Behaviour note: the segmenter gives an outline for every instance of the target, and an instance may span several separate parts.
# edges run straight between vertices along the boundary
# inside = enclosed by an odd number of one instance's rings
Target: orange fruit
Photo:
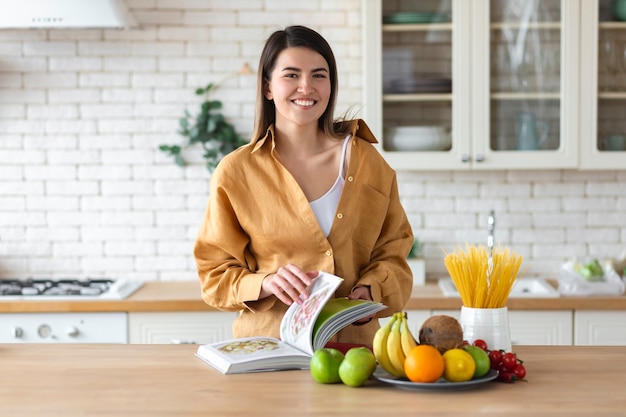
[[[441,378],[444,372],[444,362],[442,354],[434,346],[422,344],[413,348],[408,354],[405,359],[404,368],[406,376],[410,381],[424,383],[434,382]]]

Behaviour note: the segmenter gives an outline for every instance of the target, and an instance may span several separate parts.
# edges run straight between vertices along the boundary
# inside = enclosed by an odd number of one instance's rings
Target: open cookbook
[[[199,346],[195,355],[224,374],[271,371],[291,369],[308,369],[311,356],[318,348],[322,348],[337,332],[352,323],[387,308],[384,304],[362,300],[351,300],[344,298],[333,298],[335,291],[344,279],[328,273],[320,272],[309,289],[309,297],[301,304],[293,303],[287,310],[281,321],[280,328],[280,339],[268,337],[254,337],[234,339]]]

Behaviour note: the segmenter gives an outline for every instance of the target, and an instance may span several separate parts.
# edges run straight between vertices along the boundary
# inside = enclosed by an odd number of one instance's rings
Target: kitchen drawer
[[[626,345],[626,311],[581,311],[575,311],[574,319],[575,327],[575,345],[605,345],[622,346]]]
[[[573,319],[571,310],[554,311],[540,310],[511,310],[508,312],[511,337],[511,341],[513,345],[572,345],[573,341]],[[460,319],[460,310],[433,310],[433,314],[446,314],[454,317]]]
[[[509,312],[509,319],[512,343],[516,345],[573,345],[573,319],[571,310],[553,311],[533,311],[515,310]],[[454,317],[458,320],[460,316],[460,310],[408,310],[409,327],[416,338],[422,324],[429,316],[442,314]],[[389,318],[380,319],[381,324],[385,323]]]
[[[167,344],[188,343],[207,344],[232,338],[232,324],[238,313],[218,312],[157,312],[141,313],[129,313],[129,342],[139,344]]]

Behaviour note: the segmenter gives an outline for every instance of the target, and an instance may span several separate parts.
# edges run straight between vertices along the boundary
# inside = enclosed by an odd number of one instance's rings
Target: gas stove
[[[0,343],[128,343],[128,321],[126,312],[118,311],[106,311],[104,312],[44,312],[4,313],[0,314]],[[0,301],[19,300],[116,300],[125,299],[141,287],[143,283],[137,280],[102,278],[73,279],[29,278],[27,279],[0,279]]]
[[[93,278],[77,279],[69,278],[63,279],[41,278],[29,278],[27,279],[0,279],[0,301],[5,300],[102,300],[118,300],[125,299],[141,287],[143,283],[137,280],[131,280],[104,278]]]

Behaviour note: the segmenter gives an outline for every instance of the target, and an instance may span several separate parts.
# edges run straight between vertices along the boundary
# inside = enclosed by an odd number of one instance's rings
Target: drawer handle
[[[196,342],[192,340],[186,340],[176,339],[172,339],[171,342],[171,344],[196,344]]]

